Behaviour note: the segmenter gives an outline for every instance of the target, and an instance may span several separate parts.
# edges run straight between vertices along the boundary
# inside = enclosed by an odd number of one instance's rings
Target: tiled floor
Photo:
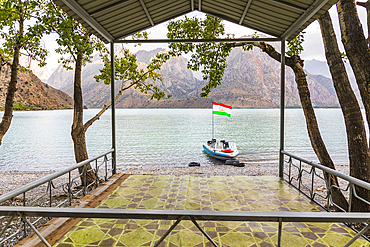
[[[149,209],[184,210],[244,211],[295,211],[310,212],[321,211],[321,209],[289,186],[275,177],[235,177],[220,177],[168,176],[132,175],[126,180],[110,195],[100,204],[99,208]],[[56,246],[60,247],[73,246],[152,246],[169,229],[173,222],[169,221],[147,220],[84,219],[71,230]],[[200,225],[218,245],[223,247],[276,246],[277,242],[277,223],[239,222],[199,222]],[[331,223],[283,223],[282,246],[342,246],[350,240],[354,232],[341,224]],[[182,221],[171,233],[160,246],[212,246],[191,221]],[[369,242],[359,238],[352,246],[369,246]]]

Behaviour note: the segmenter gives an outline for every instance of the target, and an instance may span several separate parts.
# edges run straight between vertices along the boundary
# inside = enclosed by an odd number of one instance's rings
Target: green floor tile
[[[306,212],[322,210],[284,182],[275,177],[216,176],[212,177],[176,176],[131,175],[101,203],[99,207],[128,209],[129,208],[177,210],[205,210],[228,211],[299,211]],[[121,220],[99,219],[84,219],[78,224],[55,245],[59,247],[74,246],[152,246],[170,227],[175,222],[163,220]],[[266,246],[273,246],[277,244],[277,223],[249,222],[199,222],[199,224],[219,246],[225,247]],[[327,223],[283,223],[282,246],[343,246],[354,235],[353,231],[341,224]],[[161,245],[166,247],[189,246],[211,246],[209,242],[194,225],[191,221],[182,221],[169,235]],[[352,246],[369,246],[368,242],[363,239],[359,239]]]

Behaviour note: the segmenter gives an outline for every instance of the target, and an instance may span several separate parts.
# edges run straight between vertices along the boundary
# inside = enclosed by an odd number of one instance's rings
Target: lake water
[[[211,165],[215,163],[203,152],[202,144],[206,141],[211,139],[212,114],[210,109],[116,109],[117,151],[117,167],[128,166],[184,166],[193,161],[199,162],[203,165]],[[60,170],[74,164],[73,145],[70,133],[72,121],[73,110],[55,110],[53,111],[20,111],[14,112],[14,116],[10,129],[3,139],[3,143],[0,147],[0,171],[39,171]],[[262,163],[276,165],[278,161],[280,122],[279,109],[234,109],[232,118],[215,116],[215,139],[224,139],[236,142],[240,153],[239,158],[253,164]],[[348,165],[347,143],[343,117],[340,109],[315,109],[323,138],[334,161],[338,165]],[[285,123],[285,150],[312,161],[318,161],[310,145],[302,109],[287,109]],[[89,158],[111,149],[111,114],[110,109],[96,122],[89,129],[86,134]],[[85,113],[85,121],[97,113],[99,109],[87,109]]]

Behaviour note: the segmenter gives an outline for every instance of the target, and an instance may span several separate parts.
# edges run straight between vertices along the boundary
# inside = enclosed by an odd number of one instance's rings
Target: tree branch
[[[281,61],[281,53],[277,52],[273,46],[267,43],[263,42],[243,42],[239,43],[232,43],[231,46],[234,47],[241,47],[247,45],[253,45],[259,48],[264,52],[268,54],[270,57],[279,62]],[[288,66],[293,64],[293,58],[291,57],[285,56],[285,62],[287,66]]]
[[[93,117],[84,124],[84,130],[87,131],[87,130],[95,121],[99,119],[102,115],[112,104],[112,102],[111,102],[106,105]],[[124,82],[123,80],[121,88],[120,90],[115,97],[115,101],[117,101],[124,91],[139,83],[145,75],[154,70],[154,69],[150,70],[149,70],[142,75],[138,80],[126,87],[124,87]],[[143,82],[142,82],[143,84],[145,83]]]
[[[356,2],[356,6],[357,5],[367,8],[368,2]]]

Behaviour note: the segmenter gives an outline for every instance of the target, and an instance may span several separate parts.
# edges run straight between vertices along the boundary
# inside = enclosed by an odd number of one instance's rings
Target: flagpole
[[[230,118],[231,116],[231,112],[232,108],[231,106],[216,102],[213,102],[212,105],[212,139],[214,139],[214,115],[219,115],[226,116]]]
[[[213,107],[212,108],[212,141],[214,138],[214,120]]]

